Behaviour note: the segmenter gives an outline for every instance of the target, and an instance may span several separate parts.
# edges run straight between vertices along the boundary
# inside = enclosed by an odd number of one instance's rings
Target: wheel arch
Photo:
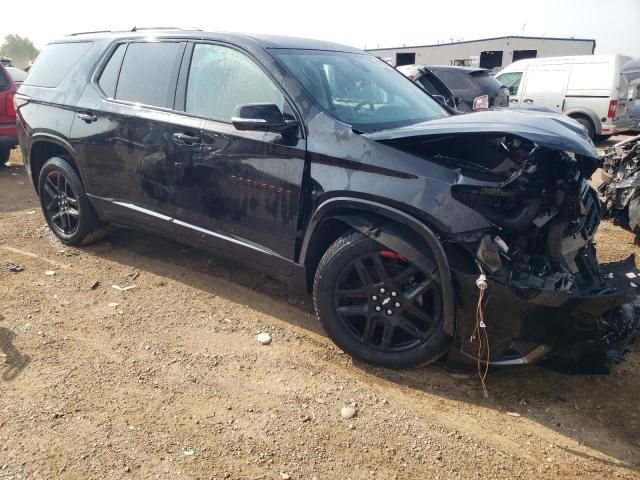
[[[602,124],[600,119],[594,111],[588,108],[584,107],[577,107],[575,108],[571,108],[565,111],[565,115],[573,118],[577,116],[587,117],[593,124],[594,128],[595,135],[600,135],[602,127]]]
[[[83,175],[76,161],[73,147],[66,141],[56,136],[44,133],[35,135],[30,145],[28,153],[28,160],[31,179],[37,193],[38,187],[38,178],[41,170],[45,162],[55,156],[64,157],[76,172],[84,183]]]
[[[317,208],[311,218],[300,250],[299,263],[305,266],[307,274],[307,284],[309,288],[319,262],[327,248],[348,230],[354,229],[372,238],[381,244],[397,252],[422,268],[428,268],[426,258],[420,250],[420,246],[426,243],[433,252],[442,278],[442,290],[445,334],[452,336],[454,332],[454,309],[453,286],[451,273],[445,252],[434,230],[423,222],[408,214],[393,207],[367,200],[341,197],[337,197],[326,201]]]

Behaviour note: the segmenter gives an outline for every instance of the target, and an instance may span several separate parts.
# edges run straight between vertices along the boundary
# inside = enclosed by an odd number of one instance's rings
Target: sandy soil
[[[314,319],[309,298],[294,295],[270,279],[225,260],[156,237],[117,229],[104,241],[83,249],[67,248],[54,239],[45,224],[29,181],[20,166],[0,169],[0,479],[76,479],[179,478],[200,479],[349,479],[640,478],[640,355],[632,354],[608,376],[568,376],[537,368],[491,372],[488,380],[489,398],[484,398],[477,377],[449,374],[439,365],[408,371],[387,371],[355,362],[335,348]],[[640,252],[631,235],[605,222],[597,236],[600,257],[610,260]],[[258,332],[270,332],[274,341],[265,347],[254,339]],[[356,418],[341,419],[342,406],[356,404]],[[10,263],[25,268],[20,272],[10,272]],[[124,293],[111,286],[136,286]]]

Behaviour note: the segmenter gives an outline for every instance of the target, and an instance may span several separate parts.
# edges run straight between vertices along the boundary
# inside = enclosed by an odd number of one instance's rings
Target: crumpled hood
[[[455,115],[403,127],[365,134],[366,138],[377,141],[391,140],[401,138],[423,136],[474,133],[495,133],[511,134],[528,140],[539,146],[566,151],[598,160],[598,154],[586,131],[579,123],[564,115],[547,110],[542,110],[505,108]]]

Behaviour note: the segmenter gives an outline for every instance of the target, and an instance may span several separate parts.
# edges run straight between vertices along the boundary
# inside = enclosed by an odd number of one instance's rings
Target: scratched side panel
[[[487,221],[478,213],[454,199],[451,194],[451,185],[455,184],[460,171],[409,154],[375,141],[370,140],[352,131],[350,127],[335,120],[321,112],[309,120],[308,150],[311,161],[310,173],[313,184],[313,204],[315,208],[332,197],[345,196],[365,199],[391,206],[414,216],[439,231],[454,233],[487,227]]]
[[[176,218],[201,227],[222,232],[263,246],[286,258],[292,258],[299,210],[301,185],[304,171],[305,143],[294,135],[289,138],[273,133],[237,131],[232,125],[223,122],[205,121],[200,149],[192,157],[192,163],[188,165],[172,179],[175,196]]]

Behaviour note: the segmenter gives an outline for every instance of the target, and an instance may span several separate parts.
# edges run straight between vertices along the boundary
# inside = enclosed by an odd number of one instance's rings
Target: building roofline
[[[410,49],[442,46],[481,42],[486,41],[506,39],[517,39],[540,40],[565,41],[586,42],[593,42],[595,49],[596,40],[594,39],[573,38],[559,37],[547,37],[525,36],[502,36],[498,37],[495,37],[471,40],[445,43],[422,45],[404,46],[368,49],[364,50],[368,52],[388,50]]]

